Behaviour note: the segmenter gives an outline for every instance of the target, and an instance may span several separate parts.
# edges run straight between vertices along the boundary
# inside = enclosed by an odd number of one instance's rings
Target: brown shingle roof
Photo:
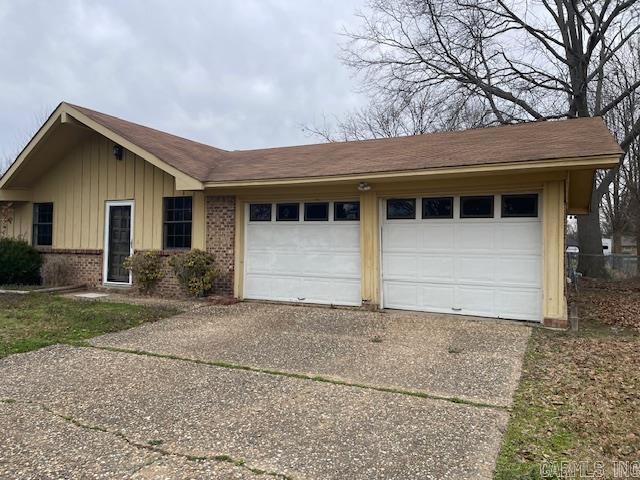
[[[92,120],[117,134],[181,171],[201,181],[205,181],[215,159],[226,153],[224,150],[183,138],[121,119],[116,117],[75,105],[69,104],[68,105],[84,114]]]
[[[573,158],[619,155],[622,151],[600,117],[531,123],[480,129],[385,139],[332,143],[242,151],[226,151],[155,130],[81,107],[70,105],[93,120],[160,158],[167,163],[201,181],[224,182],[332,176],[419,170],[434,168],[482,165]]]

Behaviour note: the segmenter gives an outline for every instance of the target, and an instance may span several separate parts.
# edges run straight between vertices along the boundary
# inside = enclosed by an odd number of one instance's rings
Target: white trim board
[[[108,270],[109,242],[110,216],[110,208],[113,206],[129,206],[131,210],[130,217],[130,254],[133,255],[134,250],[133,245],[134,239],[135,207],[134,200],[120,200],[116,201],[105,201],[105,216],[104,237],[103,260],[103,271],[102,273],[103,285],[108,286],[132,286],[132,273],[129,272],[129,282],[112,282],[107,280]]]

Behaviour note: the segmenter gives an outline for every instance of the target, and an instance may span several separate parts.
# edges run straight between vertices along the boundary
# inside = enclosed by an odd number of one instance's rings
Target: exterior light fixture
[[[121,145],[115,144],[114,143],[113,150],[113,154],[116,159],[119,160],[119,161],[123,159],[123,148]]]
[[[358,190],[361,191],[367,191],[371,190],[371,186],[366,182],[360,182],[358,185]]]

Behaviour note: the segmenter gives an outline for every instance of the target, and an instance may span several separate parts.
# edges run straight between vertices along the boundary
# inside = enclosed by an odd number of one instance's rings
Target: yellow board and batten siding
[[[236,297],[243,298],[245,226],[245,205],[250,202],[288,200],[333,200],[351,198],[360,199],[361,290],[363,303],[379,305],[381,300],[380,241],[380,211],[381,199],[397,196],[420,196],[432,194],[454,194],[538,192],[542,195],[543,249],[543,317],[551,319],[566,319],[565,281],[564,270],[564,234],[566,213],[565,194],[566,171],[523,175],[497,175],[467,178],[393,182],[377,181],[370,184],[371,190],[359,193],[356,185],[342,185],[306,187],[284,187],[280,186],[258,187],[220,192],[209,190],[207,194],[237,194],[236,211],[236,244],[234,289]]]
[[[134,246],[135,250],[163,249],[163,198],[175,196],[193,196],[193,215],[192,248],[205,249],[205,214],[204,195],[202,191],[193,192],[176,190],[174,177],[147,162],[142,158],[126,150],[122,160],[117,160],[112,153],[113,142],[103,137],[96,135],[76,147],[58,162],[35,183],[32,190],[33,202],[53,202],[53,249],[79,249],[102,250],[104,245],[105,204],[109,200],[134,200]],[[33,203],[19,202],[14,205],[14,218],[7,232],[9,236],[30,239],[33,219]]]

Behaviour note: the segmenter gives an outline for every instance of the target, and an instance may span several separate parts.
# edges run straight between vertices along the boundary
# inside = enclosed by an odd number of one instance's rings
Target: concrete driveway
[[[73,478],[244,478],[365,479],[490,479],[508,414],[507,409],[518,380],[530,328],[512,323],[413,313],[375,313],[347,310],[245,303],[227,307],[209,307],[124,332],[95,338],[91,347],[56,346],[0,360],[0,477]]]

